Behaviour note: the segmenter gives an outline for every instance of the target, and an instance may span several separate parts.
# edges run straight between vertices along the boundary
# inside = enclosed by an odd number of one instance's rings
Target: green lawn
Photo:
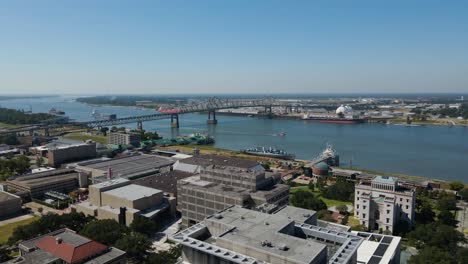
[[[27,125],[19,124],[9,124],[0,122],[0,127],[1,129],[5,129],[14,128],[22,126],[26,126]]]
[[[320,192],[316,189],[312,192],[312,193],[323,201],[324,201],[327,206],[327,207],[331,207],[341,205],[352,205],[352,202],[335,200],[329,199],[322,197]],[[290,192],[291,193],[293,194],[299,190],[311,192],[311,191],[308,186],[299,186],[297,187],[291,187]]]
[[[107,143],[107,139],[105,136],[99,135],[87,135],[77,132],[79,133],[70,133],[63,136],[64,138],[74,140],[80,141],[84,141],[89,139],[94,141],[98,143],[106,144]]]
[[[35,217],[24,220],[12,223],[2,226],[0,226],[0,244],[2,244],[8,241],[9,238],[12,234],[15,228],[19,226],[26,225],[34,221],[39,218],[37,216],[33,216]]]

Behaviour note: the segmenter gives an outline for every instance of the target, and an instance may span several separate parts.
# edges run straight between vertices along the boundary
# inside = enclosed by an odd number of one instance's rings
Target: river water
[[[180,129],[170,129],[169,120],[163,120],[144,122],[143,126],[145,130],[157,131],[161,135],[165,137],[173,137],[179,135],[185,135],[196,132],[209,132],[216,140],[215,147],[237,150],[255,146],[274,146],[295,154],[298,159],[312,159],[323,150],[327,143],[331,143],[340,155],[341,165],[346,166],[351,163],[353,167],[374,170],[435,178],[447,180],[460,180],[468,183],[468,127],[428,126],[407,126],[376,124],[365,124],[353,125],[313,123],[295,120],[260,119],[256,118],[217,115],[218,125],[206,125],[207,114],[189,114],[180,116]],[[154,113],[154,110],[145,110],[128,107],[120,107],[108,106],[97,107],[75,102],[73,97],[45,97],[47,98],[19,99],[0,101],[1,107],[29,110],[30,106],[33,112],[47,112],[53,107],[65,111],[67,116],[78,121],[92,120],[91,112],[95,109],[103,114],[116,114],[121,117]],[[277,137],[273,134],[285,131],[286,137]],[[131,128],[136,124],[130,124]]]

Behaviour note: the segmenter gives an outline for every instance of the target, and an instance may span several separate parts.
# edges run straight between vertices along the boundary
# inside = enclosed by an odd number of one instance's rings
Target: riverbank
[[[170,150],[178,150],[185,153],[192,153],[194,148],[198,148],[202,154],[208,154],[225,155],[231,157],[242,158],[259,161],[259,162],[280,163],[287,162],[286,160],[278,159],[274,158],[262,157],[245,154],[239,151],[224,149],[206,145],[182,145],[184,146],[162,147],[159,149]],[[398,173],[384,172],[375,170],[363,169],[360,168],[340,167],[342,169],[346,169],[360,171],[366,173],[378,175],[389,176],[398,178],[411,180],[418,181],[422,181],[429,180],[440,183],[442,188],[449,189],[449,182],[445,180],[432,178],[421,176],[410,175]],[[307,162],[306,160],[302,160],[296,159],[294,162],[296,166],[300,166]]]

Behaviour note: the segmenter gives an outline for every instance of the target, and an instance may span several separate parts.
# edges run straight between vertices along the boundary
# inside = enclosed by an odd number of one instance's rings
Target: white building
[[[354,214],[361,224],[372,230],[379,230],[393,232],[396,224],[401,221],[406,222],[410,227],[414,221],[415,213],[415,190],[406,188],[400,185],[397,178],[382,176],[376,176],[369,182],[362,182],[355,187],[355,203]]]

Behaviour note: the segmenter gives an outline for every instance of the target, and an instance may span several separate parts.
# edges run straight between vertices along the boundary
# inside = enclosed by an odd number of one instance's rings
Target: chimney
[[[119,224],[126,225],[126,209],[127,211],[126,207],[120,207],[119,220]]]
[[[63,241],[61,237],[56,237],[55,241],[56,239],[56,244],[62,244]]]

